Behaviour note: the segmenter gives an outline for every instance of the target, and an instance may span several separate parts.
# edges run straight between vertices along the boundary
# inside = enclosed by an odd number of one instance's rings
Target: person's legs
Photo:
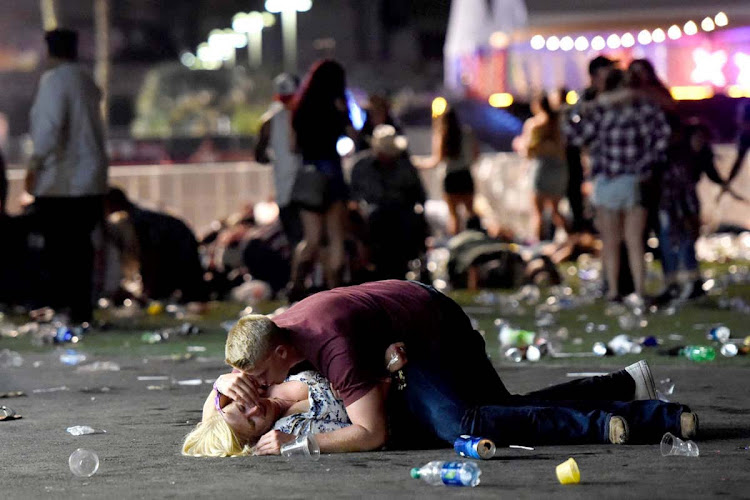
[[[328,265],[326,268],[326,280],[328,288],[333,288],[341,285],[342,273],[345,261],[345,253],[344,242],[346,231],[346,220],[347,214],[344,202],[340,201],[336,201],[330,207],[325,215],[325,226],[328,238]]]
[[[561,213],[560,214],[559,205],[562,198],[559,196],[552,196],[549,198],[550,202],[552,211],[552,219],[555,227],[561,229],[566,230],[566,225],[565,220]],[[554,240],[554,233],[553,238]]]
[[[289,247],[293,252],[297,245],[303,238],[303,233],[302,224],[300,218],[300,211],[298,207],[292,204],[283,207],[279,207],[279,218],[285,235],[289,244]]]
[[[616,210],[608,209],[604,207],[599,207],[597,217],[598,224],[603,245],[602,252],[603,264],[607,280],[608,288],[608,298],[612,298],[617,297],[619,281],[620,255],[620,244],[622,233],[622,217],[620,212]]]
[[[623,401],[599,400],[569,400],[551,401],[542,399],[524,398],[522,404],[538,406],[553,406],[573,409],[583,413],[595,410],[601,410],[624,418],[629,426],[630,433],[628,441],[629,444],[641,444],[658,442],[665,432],[670,432],[677,436],[681,436],[681,415],[685,412],[691,412],[687,406],[676,403],[668,403],[657,400]]]
[[[636,390],[635,381],[625,369],[605,375],[576,379],[562,384],[558,384],[522,395],[513,395],[513,400],[521,404],[527,401],[535,400],[558,401],[572,400],[589,401],[630,401],[634,398]]]
[[[459,201],[456,195],[448,193],[445,193],[444,198],[447,204],[448,209],[449,213],[449,217],[447,223],[447,231],[449,235],[453,235],[457,234],[459,226],[458,213],[458,207]]]
[[[452,443],[459,435],[466,434],[486,437],[498,444],[573,444],[609,442],[609,422],[612,414],[603,410],[580,411],[571,408],[550,406],[520,406],[496,404],[482,405],[466,399],[463,393],[465,388],[456,385],[454,380],[447,374],[441,363],[434,363],[428,360],[410,360],[404,369],[407,381],[403,394],[407,414],[402,417],[413,419],[446,443]]]
[[[647,216],[646,210],[642,207],[636,206],[625,212],[624,229],[624,237],[628,252],[628,259],[633,277],[635,292],[639,297],[643,297],[644,293],[645,273],[643,232],[645,227]]]
[[[533,228],[538,241],[543,241],[543,228],[544,212],[546,197],[542,194],[538,192],[534,192],[532,195],[532,205],[534,210],[533,217]]]
[[[301,210],[300,214],[303,230],[304,238],[297,246],[294,253],[290,281],[292,287],[298,290],[304,288],[304,282],[312,264],[314,263],[318,256],[322,242],[324,221],[323,214],[306,210]]]
[[[583,170],[580,157],[580,149],[574,146],[568,146],[566,149],[566,156],[569,172],[569,176],[567,188],[567,195],[572,217],[572,232],[578,232],[582,230],[584,225],[584,218],[583,199],[581,189],[583,181]]]

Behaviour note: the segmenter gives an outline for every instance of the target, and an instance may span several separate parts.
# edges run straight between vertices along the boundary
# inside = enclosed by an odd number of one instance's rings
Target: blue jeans
[[[609,442],[609,419],[615,415],[624,417],[630,426],[630,443],[657,442],[665,432],[680,433],[680,415],[689,408],[681,405],[653,400],[631,402],[635,391],[635,382],[625,369],[605,376],[580,379],[523,395],[510,395],[487,357],[481,335],[472,329],[467,317],[455,302],[433,290],[435,299],[444,320],[443,324],[457,340],[456,345],[443,346],[428,353],[420,352],[419,346],[406,346],[409,360],[404,369],[406,385],[402,391],[393,391],[388,401],[391,432],[390,446],[409,448],[433,446],[453,442],[461,433],[490,438],[498,445],[519,444],[576,444]]]
[[[659,210],[660,233],[659,231],[660,246],[662,254],[662,261],[663,273],[668,274],[673,273],[679,270],[681,264],[686,271],[693,271],[698,269],[698,264],[695,252],[694,241],[688,231],[679,231],[678,241],[673,241],[678,232],[671,231],[671,227],[674,222],[667,211],[663,210]]]

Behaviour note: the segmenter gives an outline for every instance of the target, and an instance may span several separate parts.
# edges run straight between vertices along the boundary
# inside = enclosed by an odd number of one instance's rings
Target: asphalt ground
[[[689,405],[700,414],[701,432],[696,440],[701,452],[700,458],[661,457],[658,444],[635,446],[595,445],[537,447],[534,451],[501,449],[494,460],[478,462],[482,470],[481,483],[475,488],[434,487],[408,477],[410,468],[435,460],[456,460],[453,449],[324,455],[316,462],[286,462],[282,457],[249,457],[214,459],[182,457],[179,450],[182,438],[199,419],[201,405],[210,388],[210,382],[225,370],[219,355],[175,361],[163,356],[93,355],[85,362],[110,361],[118,363],[121,371],[85,373],[59,362],[59,351],[49,350],[45,352],[25,352],[22,367],[0,369],[0,393],[21,389],[27,396],[0,400],[0,404],[14,408],[24,418],[0,423],[0,497],[7,499],[46,498],[284,498],[421,497],[554,498],[605,497],[623,498],[748,497],[750,466],[750,422],[747,418],[749,369],[744,365],[658,364],[658,359],[650,361],[656,380],[669,376],[677,385],[672,399]],[[566,380],[568,371],[609,371],[612,363],[592,358],[571,364],[500,365],[500,372],[511,392],[524,392]],[[68,456],[79,447],[96,451],[101,462],[98,472],[90,478],[77,478],[69,471]],[[580,485],[560,486],[555,476],[555,466],[571,457],[575,458],[581,471]],[[66,432],[67,426],[88,425],[105,433],[74,437]],[[168,380],[139,381],[138,376],[160,376]],[[200,379],[201,385],[179,385],[180,381]],[[628,356],[618,359],[624,365],[636,359]],[[36,392],[65,386],[64,391]]]

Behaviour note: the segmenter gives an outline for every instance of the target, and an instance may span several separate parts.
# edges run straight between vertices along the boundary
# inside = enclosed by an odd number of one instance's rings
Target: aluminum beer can
[[[486,438],[474,437],[467,435],[461,435],[454,443],[454,448],[458,455],[462,457],[466,457],[485,460],[493,458],[496,450],[496,446],[491,440]]]

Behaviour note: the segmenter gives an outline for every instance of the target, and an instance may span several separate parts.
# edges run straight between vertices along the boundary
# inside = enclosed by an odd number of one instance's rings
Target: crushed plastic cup
[[[23,365],[23,358],[18,352],[12,351],[8,349],[2,349],[0,352],[0,367],[7,368],[15,367],[19,367]]]
[[[318,444],[312,435],[298,436],[295,440],[281,447],[280,452],[287,460],[295,460],[306,459],[314,461],[318,460],[320,456],[320,449]]]
[[[72,473],[79,477],[90,477],[98,471],[99,465],[99,460],[98,456],[94,451],[82,449],[79,448],[72,453],[69,458],[69,466]]]
[[[580,481],[580,472],[577,463],[573,458],[569,458],[568,460],[560,464],[556,468],[556,474],[558,479],[561,484],[578,484]]]
[[[691,440],[683,440],[670,433],[666,433],[662,438],[660,446],[662,456],[674,456],[699,457],[699,450],[697,445]]]
[[[74,436],[88,435],[97,433],[96,430],[89,426],[83,426],[79,425],[77,426],[73,426],[66,429],[68,433]]]
[[[16,414],[15,410],[9,407],[5,406],[0,406],[0,419],[8,419],[14,417]]]

